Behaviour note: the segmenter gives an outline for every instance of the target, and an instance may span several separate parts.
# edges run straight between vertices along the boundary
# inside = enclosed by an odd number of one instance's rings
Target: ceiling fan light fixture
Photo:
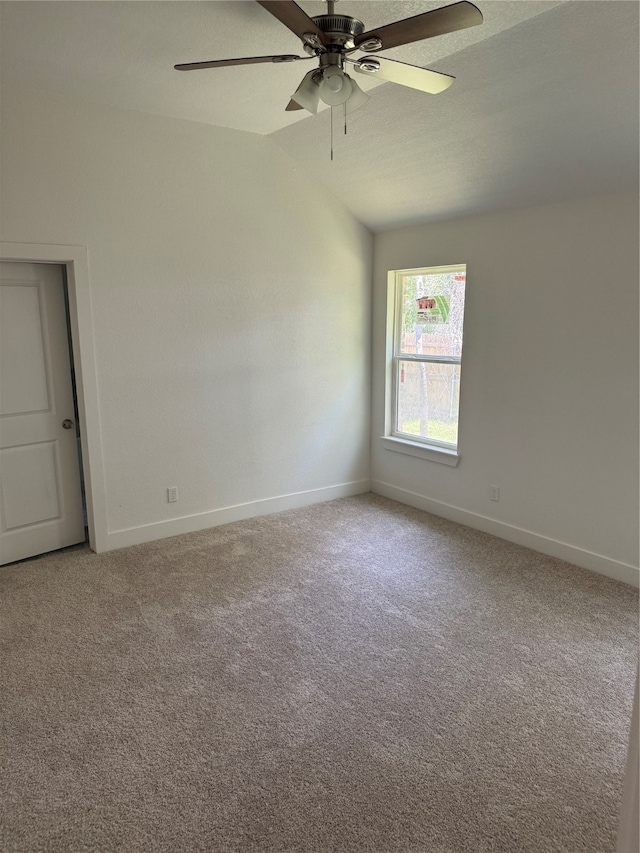
[[[318,76],[318,70],[314,69],[306,74],[295,93],[291,96],[291,100],[303,108],[315,115],[317,113],[320,97],[320,89],[318,83],[315,78]]]
[[[320,99],[325,103],[331,106],[336,106],[341,105],[347,102],[351,96],[353,91],[353,84],[351,79],[346,75],[342,69],[335,65],[324,68],[319,88]]]
[[[370,100],[370,96],[364,92],[352,78],[349,78],[352,86],[352,93],[345,105],[347,113],[349,114],[363,106]]]

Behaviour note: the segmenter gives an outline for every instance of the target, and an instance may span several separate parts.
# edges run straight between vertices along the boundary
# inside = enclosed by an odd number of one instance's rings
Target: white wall
[[[285,506],[270,499],[302,492],[292,503],[369,489],[369,435],[371,235],[270,140],[248,133],[4,89],[2,99],[2,189],[0,235],[2,241],[84,245],[88,250],[110,548],[235,518],[214,511],[248,503],[241,515]],[[167,504],[166,487],[178,486],[179,503]]]
[[[638,582],[638,198],[632,194],[409,227],[376,235],[374,259],[374,371],[372,459],[374,490],[632,583]],[[388,451],[379,439],[384,430],[385,298],[388,269],[467,263],[467,292],[460,417],[460,465],[454,468]],[[488,485],[500,485],[500,503],[489,501]]]

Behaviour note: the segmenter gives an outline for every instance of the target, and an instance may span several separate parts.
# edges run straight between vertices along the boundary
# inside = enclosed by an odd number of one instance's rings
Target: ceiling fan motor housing
[[[354,47],[354,38],[364,32],[364,23],[350,16],[330,14],[318,16],[313,18],[314,23],[330,38],[330,44],[324,49],[331,50],[332,48],[351,49]]]

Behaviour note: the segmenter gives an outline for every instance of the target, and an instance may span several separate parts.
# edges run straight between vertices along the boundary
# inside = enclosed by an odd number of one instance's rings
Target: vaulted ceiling
[[[182,73],[173,70],[176,63],[281,53],[303,53],[298,38],[253,0],[226,2],[102,2],[1,2],[1,81],[75,98],[268,135],[311,174],[309,204],[313,204],[314,179],[325,185],[366,225],[375,231],[410,222],[557,201],[638,187],[638,2],[598,0],[559,2],[476,0],[485,18],[481,26],[386,51],[383,55],[456,76],[453,87],[434,97],[390,83],[358,79],[372,99],[349,118],[346,137],[340,121],[334,120],[334,161],[330,160],[330,113],[284,112],[290,96],[313,61],[255,65]],[[429,0],[340,0],[335,12],[360,18],[367,29],[447,5]],[[310,16],[326,13],[326,4],[317,0],[299,3]]]

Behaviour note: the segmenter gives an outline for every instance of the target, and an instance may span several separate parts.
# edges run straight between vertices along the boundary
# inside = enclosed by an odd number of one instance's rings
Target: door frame
[[[74,365],[76,393],[80,426],[80,442],[85,488],[85,500],[90,548],[98,554],[107,550],[108,531],[104,472],[92,314],[87,248],[83,246],[0,242],[0,260],[5,261],[55,264],[66,268],[70,329]]]

